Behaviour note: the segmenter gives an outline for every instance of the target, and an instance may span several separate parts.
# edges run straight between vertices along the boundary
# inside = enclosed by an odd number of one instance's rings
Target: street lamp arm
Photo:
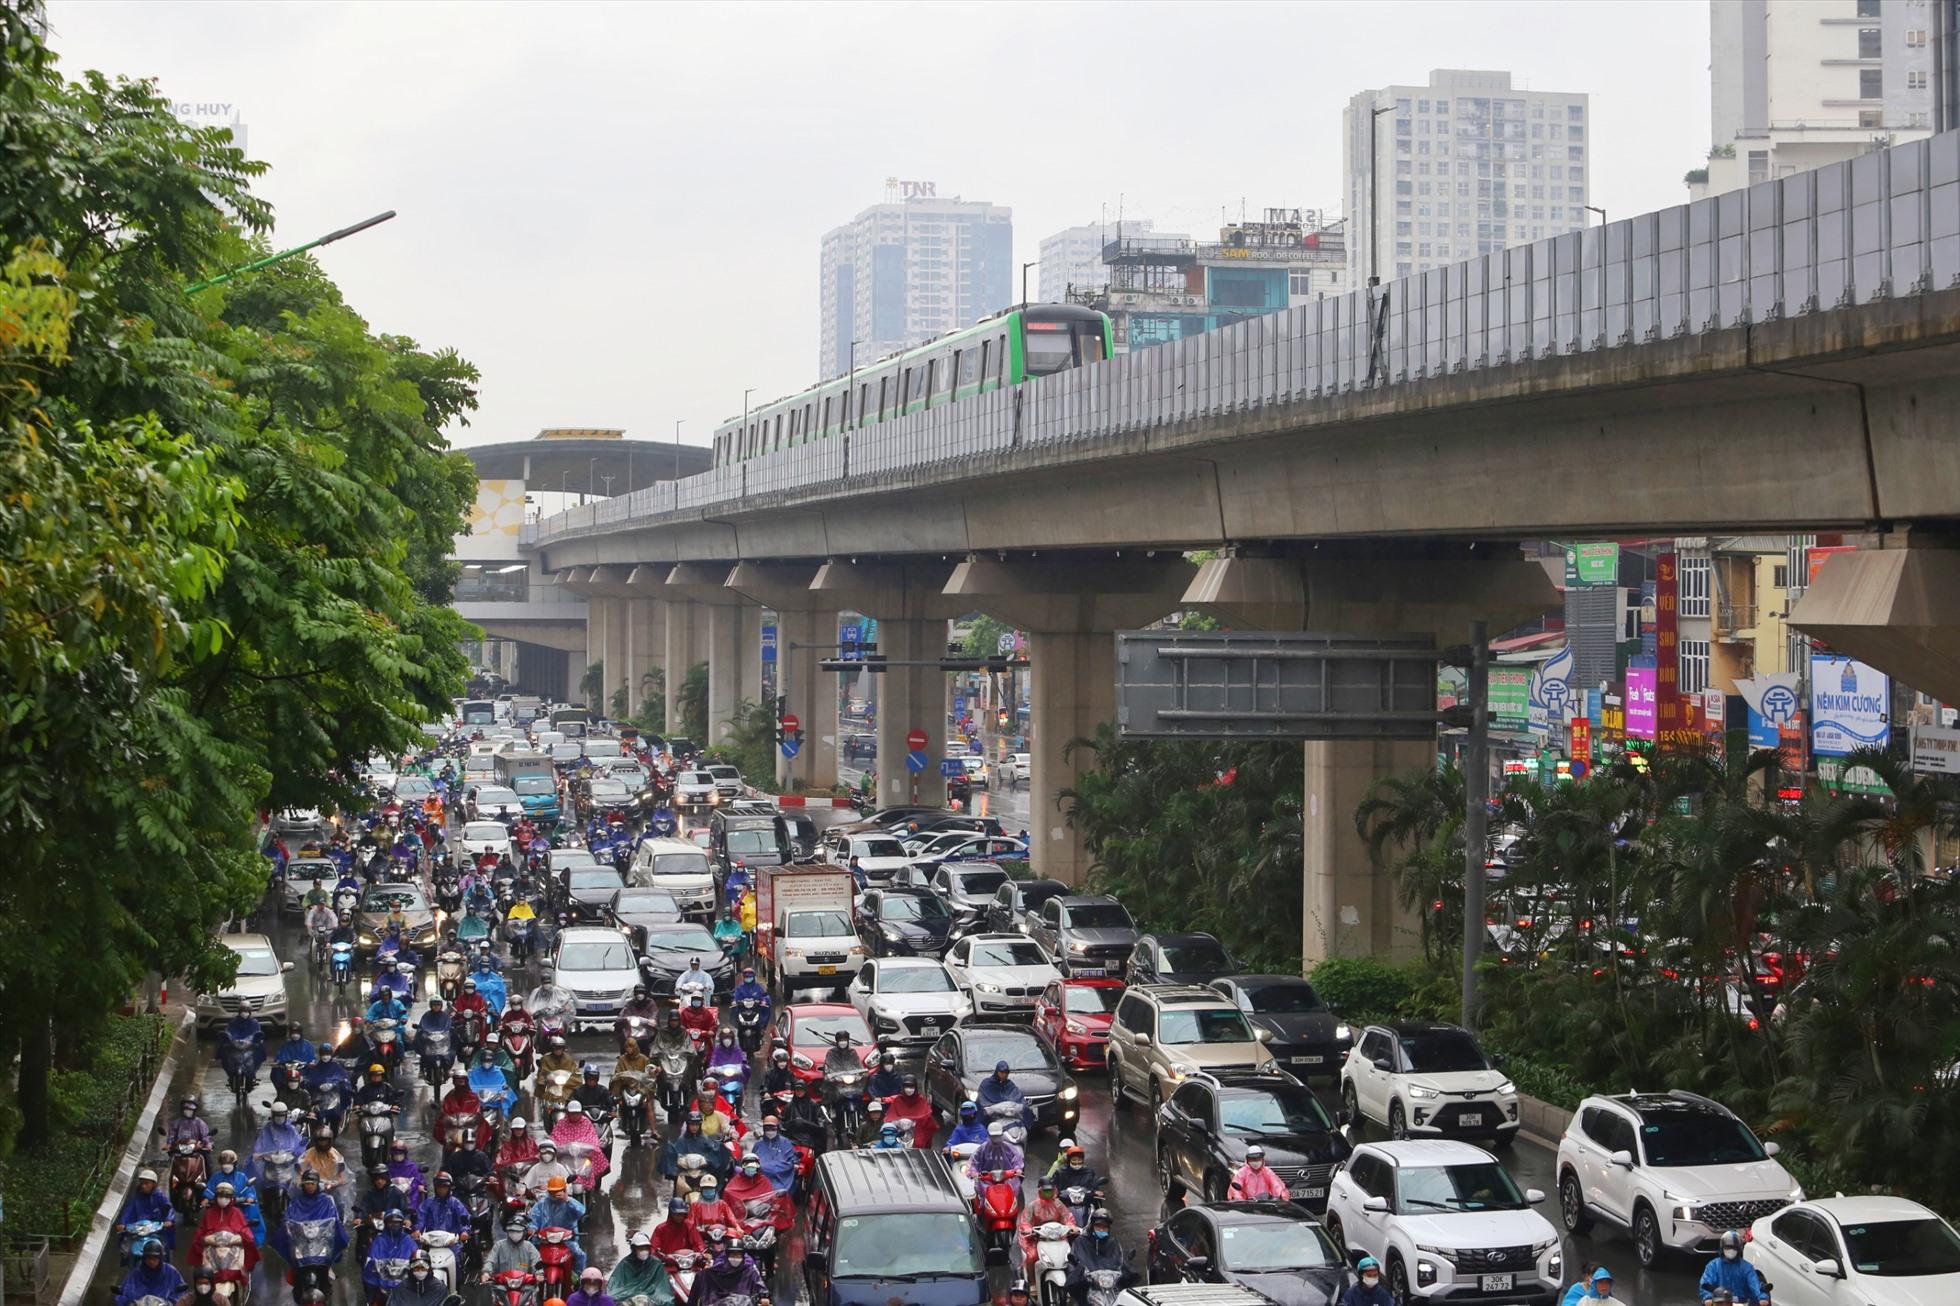
[[[275,264],[315,248],[322,247],[382,223],[396,216],[396,211],[389,210],[287,250],[253,260],[187,287],[186,293],[191,294],[226,282],[239,275]]]

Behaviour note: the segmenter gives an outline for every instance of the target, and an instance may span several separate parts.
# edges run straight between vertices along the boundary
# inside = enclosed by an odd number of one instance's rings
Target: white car
[[[1668,1251],[1715,1253],[1723,1232],[1745,1229],[1804,1196],[1799,1185],[1774,1158],[1778,1145],[1761,1143],[1746,1124],[1719,1103],[1694,1093],[1679,1092],[1586,1097],[1561,1138],[1556,1156],[1561,1215],[1567,1230],[1578,1236],[1600,1221],[1628,1230],[1639,1263],[1650,1266]]]
[[[1340,1074],[1344,1104],[1353,1120],[1369,1119],[1385,1127],[1393,1138],[1452,1136],[1489,1139],[1508,1147],[1519,1131],[1518,1094],[1510,1079],[1487,1057],[1469,1032],[1456,1025],[1411,1022],[1368,1026],[1348,1056]]]
[[[705,771],[713,780],[723,803],[731,802],[740,796],[743,788],[743,780],[738,769],[730,765],[718,764],[706,767]]]
[[[1552,1302],[1561,1288],[1563,1269],[1559,1231],[1531,1207],[1546,1200],[1536,1188],[1521,1193],[1501,1164],[1483,1149],[1455,1140],[1422,1139],[1359,1145],[1332,1179],[1324,1223],[1333,1239],[1351,1253],[1364,1252],[1382,1263],[1384,1284],[1398,1301],[1482,1300]]]
[[[1784,1306],[1949,1306],[1960,1301],[1960,1236],[1937,1214],[1916,1202],[1894,1197],[1856,1196],[1804,1201],[1755,1222],[1743,1256],[1774,1289],[1773,1298]]]
[[[225,934],[217,941],[238,955],[239,962],[235,977],[229,987],[213,993],[200,994],[196,1000],[197,1023],[204,1028],[217,1027],[240,1013],[253,1016],[269,1027],[287,1024],[288,1008],[285,973],[293,969],[292,962],[282,962],[265,934]]]
[[[884,882],[910,864],[910,858],[896,838],[886,834],[855,834],[831,836],[836,864],[849,865],[852,858],[856,858],[858,867],[870,881]]]
[[[512,851],[511,837],[508,828],[500,822],[492,820],[470,822],[464,825],[460,834],[460,841],[463,851],[471,857],[487,854],[493,857],[500,857]]]
[[[974,934],[962,939],[950,948],[945,957],[945,966],[976,1012],[1009,1012],[1030,1013],[1047,984],[1060,978],[1060,972],[1039,944],[1019,934]]]
[[[677,806],[683,810],[719,805],[722,801],[721,793],[714,776],[708,770],[682,770],[676,777],[674,788],[674,799]]]
[[[560,932],[553,958],[552,983],[571,992],[574,1008],[572,1023],[576,1028],[611,1028],[619,1012],[643,977],[634,948],[624,933],[614,928],[594,926],[568,926]]]
[[[1008,788],[1025,786],[1031,782],[1031,753],[1013,753],[994,768],[993,779],[999,784]]]
[[[289,861],[283,882],[282,904],[285,911],[303,916],[305,898],[316,886],[331,896],[340,874],[337,864],[330,859],[313,857],[295,857]]]
[[[866,961],[847,988],[847,999],[870,1026],[881,1047],[928,1046],[970,1014],[973,1009],[944,966],[936,961],[920,958],[885,958]]]
[[[324,824],[324,817],[318,809],[294,807],[280,810],[273,819],[273,827],[281,831],[312,829]]]
[[[472,795],[474,807],[473,820],[484,821],[515,822],[523,816],[522,802],[514,790],[502,785],[485,784],[477,786]]]

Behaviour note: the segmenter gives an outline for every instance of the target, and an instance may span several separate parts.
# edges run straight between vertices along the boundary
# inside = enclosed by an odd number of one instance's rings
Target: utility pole
[[[1027,288],[1028,270],[1033,267],[1038,265],[1038,261],[1034,262],[1026,262],[1021,265],[1022,299],[1022,304],[1025,308],[1029,301]]]
[[[186,293],[191,294],[224,283],[241,274],[273,265],[312,249],[324,246],[382,223],[396,216],[396,211],[390,210],[290,249],[251,261],[187,287]]]
[[[1369,182],[1370,186],[1369,219],[1371,234],[1370,271],[1368,286],[1373,287],[1380,284],[1380,253],[1379,188],[1380,162],[1377,140],[1378,121],[1383,114],[1395,111],[1395,104],[1372,108],[1369,129],[1369,145],[1370,159]]]
[[[673,478],[676,488],[676,505],[678,505],[677,488],[681,470],[681,442],[680,433],[683,419],[676,419],[675,424],[675,452]]]
[[[1475,1033],[1478,1002],[1476,968],[1481,955],[1485,931],[1485,869],[1489,789],[1488,740],[1488,684],[1489,652],[1485,620],[1476,620],[1470,624],[1471,657],[1467,694],[1470,700],[1471,716],[1464,763],[1465,802],[1464,851],[1463,965],[1461,995],[1461,1024]]]

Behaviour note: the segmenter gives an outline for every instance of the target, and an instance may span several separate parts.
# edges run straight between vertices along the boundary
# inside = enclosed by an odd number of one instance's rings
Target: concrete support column
[[[778,613],[778,683],[787,702],[787,710],[799,719],[803,741],[796,758],[777,758],[777,782],[785,792],[798,788],[823,789],[836,785],[838,732],[836,674],[819,670],[818,664],[834,649],[839,615],[833,610],[791,610]]]
[[[742,638],[749,609],[731,604],[715,604],[708,609],[708,665],[707,744],[723,743],[732,734],[730,723],[737,708],[744,679]]]
[[[647,693],[645,677],[663,661],[664,603],[648,598],[624,599],[626,634],[623,679],[628,689],[628,714],[637,712]]]
[[[762,701],[763,691],[761,636],[765,613],[761,607],[745,605],[737,609],[741,619],[739,629],[740,677],[736,689],[737,701]]]
[[[1305,742],[1304,751],[1302,955],[1307,965],[1331,956],[1380,956],[1402,960],[1412,958],[1420,946],[1419,925],[1400,900],[1392,876],[1374,867],[1368,847],[1355,828],[1355,811],[1379,778],[1435,766],[1435,746],[1421,741],[1343,740]]]
[[[669,735],[679,735],[682,729],[677,697],[689,670],[696,660],[697,625],[705,624],[701,619],[701,606],[689,600],[668,601],[663,633],[665,670],[665,712]]]
[[[587,598],[587,639],[584,660],[575,670],[574,683],[582,683],[589,667],[595,664],[604,666],[608,641],[612,601],[593,595]],[[586,707],[596,716],[604,712],[603,695],[600,702],[587,702]]]
[[[1084,749],[1067,758],[1064,754],[1071,739],[1093,737],[1099,725],[1114,720],[1115,636],[1109,632],[1031,633],[1029,637],[1029,660],[1032,668],[1030,749],[1031,758],[1029,830],[1031,858],[1039,873],[1075,886],[1085,883],[1090,863],[1079,828],[1067,823],[1058,798],[1062,790],[1074,787],[1093,757]]]
[[[634,617],[632,600],[624,597],[614,597],[608,600],[609,608],[606,653],[606,673],[604,697],[604,713],[610,718],[615,716],[613,701],[615,693],[627,682],[631,648],[632,625]],[[626,706],[627,713],[632,710],[630,700]]]
[[[894,666],[880,676],[877,733],[878,806],[916,804],[937,807],[946,803],[944,779],[938,769],[946,750],[945,672],[934,666]],[[945,654],[945,619],[881,620],[879,626],[879,653],[891,662],[936,661]],[[915,774],[906,767],[907,737],[914,729],[923,730],[927,737],[925,770]]]

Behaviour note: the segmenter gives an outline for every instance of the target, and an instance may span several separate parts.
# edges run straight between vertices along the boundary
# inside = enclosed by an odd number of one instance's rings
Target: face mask
[[[184,1107],[181,1113],[184,1118],[188,1119],[194,1117],[195,1113],[195,1109],[190,1107]]]
[[[638,1261],[645,1262],[651,1258],[652,1253],[650,1248],[638,1248],[634,1250],[634,1258]]]
[[[219,1194],[215,1200],[218,1206],[222,1208],[230,1205],[233,1199],[227,1195]]]
[[[1362,1276],[1361,1282],[1365,1286],[1371,1288],[1379,1284],[1380,1279],[1379,1275],[1370,1273]]]
[[[916,1096],[917,1092],[916,1088],[906,1087],[902,1091],[905,1096],[910,1097]]]
[[[518,1243],[523,1241],[525,1237],[524,1231],[520,1229],[515,1229],[508,1232],[508,1239],[513,1243]]]
[[[201,1296],[208,1296],[212,1294],[214,1284],[208,1282],[200,1282],[197,1286],[197,1293]]]
[[[1110,1235],[1107,1229],[1098,1228],[1092,1231],[1092,1236],[1099,1240],[1107,1239]]]
[[[1723,1248],[1722,1255],[1725,1260],[1734,1260],[1739,1258],[1740,1254],[1739,1249],[1731,1248]]]
[[[779,1130],[774,1127],[766,1127],[763,1132],[766,1139],[773,1139],[779,1136]]]
[[[744,1174],[751,1177],[759,1174],[760,1167],[759,1164],[746,1164],[742,1167]]]
[[[1263,1159],[1257,1158],[1253,1158],[1248,1160],[1249,1167],[1255,1170],[1262,1168],[1264,1164]]]
[[[426,1280],[429,1276],[430,1270],[418,1268],[411,1271],[411,1275],[415,1280],[420,1281]]]

